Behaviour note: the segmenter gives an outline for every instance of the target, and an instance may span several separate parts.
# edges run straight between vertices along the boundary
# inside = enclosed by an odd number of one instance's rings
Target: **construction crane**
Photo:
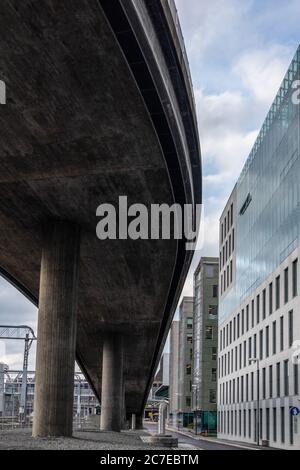
[[[27,390],[27,380],[28,362],[29,352],[32,345],[33,341],[37,339],[33,330],[33,329],[28,326],[24,325],[16,326],[4,325],[0,325],[0,339],[7,340],[23,340],[25,343],[24,348],[23,367],[22,382],[21,386],[20,409],[20,413],[23,417],[24,422],[26,419],[26,412]]]

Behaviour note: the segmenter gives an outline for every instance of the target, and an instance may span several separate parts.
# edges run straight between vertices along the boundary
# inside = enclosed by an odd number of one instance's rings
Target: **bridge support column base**
[[[123,421],[124,392],[123,385],[123,338],[117,334],[108,334],[104,340],[103,349],[102,380],[101,407],[101,431],[109,431],[120,432],[122,427]]]
[[[33,431],[33,437],[64,436],[68,437],[72,435],[74,379],[76,335],[78,273],[80,246],[80,232],[78,227],[68,223],[55,221],[48,224],[42,255],[40,282],[37,347],[36,372]]]
[[[143,424],[143,415],[136,415],[135,422],[136,431],[137,430],[142,430],[144,429]]]

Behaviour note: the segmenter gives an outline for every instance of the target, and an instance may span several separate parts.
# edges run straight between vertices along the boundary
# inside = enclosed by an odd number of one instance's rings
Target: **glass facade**
[[[219,318],[221,323],[276,269],[299,244],[300,222],[300,106],[292,98],[295,93],[294,82],[300,79],[300,47],[299,47],[265,121],[236,186],[237,200],[236,244],[236,282],[233,288],[220,303]]]

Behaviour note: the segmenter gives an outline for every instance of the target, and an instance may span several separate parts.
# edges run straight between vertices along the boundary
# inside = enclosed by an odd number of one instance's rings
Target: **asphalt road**
[[[210,442],[206,440],[198,440],[192,438],[173,431],[168,431],[168,433],[174,437],[178,438],[180,444],[188,444],[202,450],[210,450],[215,451],[219,450],[222,451],[243,450],[243,449],[233,446],[229,444]],[[155,433],[157,429],[157,423],[154,424],[150,423],[144,423],[144,428],[151,433]]]

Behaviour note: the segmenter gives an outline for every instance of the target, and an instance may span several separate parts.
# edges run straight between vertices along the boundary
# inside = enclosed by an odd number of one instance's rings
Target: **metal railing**
[[[181,27],[177,9],[175,2],[175,0],[167,0],[168,5],[171,13],[179,41],[183,58],[189,81],[190,86],[193,93],[193,85],[189,62],[186,50],[184,38]]]

